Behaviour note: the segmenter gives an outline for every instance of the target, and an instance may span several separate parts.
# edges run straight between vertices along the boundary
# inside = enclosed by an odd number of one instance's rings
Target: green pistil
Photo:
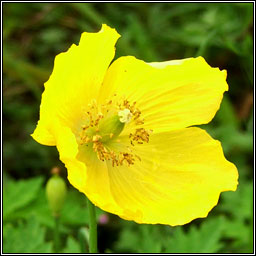
[[[114,138],[115,138],[123,131],[125,124],[120,122],[119,117],[118,115],[113,115],[115,116],[110,117],[105,120],[102,120],[102,121],[99,126],[99,133],[102,137],[101,141],[104,142],[106,142]]]

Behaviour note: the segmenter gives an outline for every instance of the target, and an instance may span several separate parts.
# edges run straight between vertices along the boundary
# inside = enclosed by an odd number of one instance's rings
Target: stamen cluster
[[[130,152],[116,152],[110,149],[107,142],[114,139],[118,142],[117,135],[116,137],[113,128],[113,132],[106,133],[102,128],[101,124],[104,124],[104,120],[106,120],[106,115],[109,115],[109,113],[117,113],[121,111],[129,111],[131,114],[131,122],[134,122],[135,125],[144,125],[144,120],[140,118],[141,112],[136,106],[136,102],[131,103],[125,99],[122,103],[118,103],[114,104],[112,100],[109,101],[105,104],[97,105],[96,99],[92,103],[88,104],[88,108],[85,114],[85,120],[86,124],[82,125],[81,133],[79,137],[80,141],[80,146],[85,144],[88,146],[92,146],[93,151],[97,154],[98,160],[105,161],[112,160],[112,167],[122,165],[125,163],[129,166],[135,163],[135,158],[141,161],[140,157],[134,154],[131,148],[128,145],[127,148]],[[141,127],[136,129],[134,133],[130,133],[129,137],[131,145],[135,146],[133,142],[137,142],[137,144],[143,144],[144,142],[149,143],[149,136],[152,131],[148,131]]]

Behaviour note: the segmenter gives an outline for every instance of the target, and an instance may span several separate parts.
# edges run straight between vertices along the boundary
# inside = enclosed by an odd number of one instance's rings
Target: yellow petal
[[[116,214],[121,214],[122,210],[116,202],[113,197],[110,186],[109,172],[105,160],[104,162],[99,160],[94,152],[86,149],[87,148],[80,148],[80,150],[77,159],[82,162],[86,163],[87,168],[87,172],[86,174],[87,178],[83,188],[81,191],[88,197],[90,201],[94,203],[97,206],[103,209],[108,212]],[[72,172],[72,170],[69,171]]]
[[[86,195],[94,204],[106,211],[116,214],[125,219],[135,221],[139,223],[166,224],[174,226],[186,224],[196,218],[206,217],[208,213],[217,203],[221,192],[231,190],[236,190],[238,174],[235,166],[225,159],[220,143],[212,138],[204,131],[198,128],[187,128],[165,133],[151,135],[149,143],[135,146],[134,153],[141,157],[141,162],[137,159],[134,165],[113,167],[110,161],[100,161],[96,156],[95,152],[85,146],[79,146],[70,128],[54,124],[58,127],[57,140],[57,147],[61,158],[68,170],[68,178],[71,184]],[[121,147],[130,139],[124,136],[119,138]],[[119,145],[115,144],[114,150],[118,149]]]
[[[192,58],[188,58],[179,60],[174,60],[159,62],[155,62],[147,63],[153,67],[160,68],[164,68],[170,65],[179,65],[183,63],[185,61],[190,59]]]
[[[82,193],[86,182],[87,175],[86,177],[86,167],[85,163],[78,160],[77,161],[77,157],[79,150],[78,144],[76,138],[74,134],[69,127],[65,126],[62,125],[59,121],[55,121],[53,134],[56,139],[56,146],[58,150],[60,158],[60,159],[65,165],[68,171],[68,178],[71,184],[75,187]]]
[[[156,132],[160,132],[178,129],[209,122],[214,116],[219,107],[224,91],[228,90],[228,86],[226,82],[226,70],[221,71],[217,68],[213,68],[208,65],[202,57],[158,63],[146,63],[133,57],[132,56],[118,58],[110,67],[107,72],[99,98],[101,100],[114,94],[127,99],[131,102],[136,101],[136,105],[142,113],[140,118],[144,118],[145,123],[142,127],[152,129]]]
[[[68,126],[75,130],[81,120],[82,113],[93,98],[97,98],[98,93],[107,69],[115,53],[115,44],[119,36],[115,29],[111,28],[104,24],[98,33],[83,33],[78,46],[74,44],[70,47],[68,51],[57,55],[54,62],[54,69],[49,79],[45,84],[45,90],[42,96],[42,100],[40,108],[40,121],[32,137],[40,143],[47,145],[56,145],[55,139],[52,135],[52,126],[53,120],[58,119],[62,121],[64,125]]]
[[[116,202],[123,210],[122,214],[117,214],[124,219],[133,220],[139,223],[178,225],[186,224],[196,218],[206,217],[208,213],[217,203],[221,192],[231,190],[236,190],[237,185],[238,173],[236,167],[225,159],[220,143],[212,138],[204,131],[198,128],[187,128],[176,131],[153,135],[150,138],[149,144],[134,147],[137,154],[141,157],[141,161],[136,161],[135,165],[128,167],[123,166],[113,167],[108,163],[110,185],[111,191]],[[105,186],[103,180],[101,186]]]
[[[100,161],[92,150],[92,148],[87,148],[86,146],[82,146],[78,145],[76,138],[74,134],[69,127],[64,126],[59,122],[54,123],[54,134],[56,138],[56,145],[60,156],[60,160],[64,163],[68,173],[68,179],[71,184],[77,189],[81,192],[85,194],[94,204],[107,211],[117,213],[121,213],[121,209],[116,203],[110,191],[109,178],[108,174],[108,170],[105,162]]]
[[[41,144],[48,146],[55,146],[56,144],[55,139],[51,132],[50,131],[51,128],[49,127],[46,128],[46,126],[42,120],[39,120],[36,128],[31,136],[32,136],[34,140]]]

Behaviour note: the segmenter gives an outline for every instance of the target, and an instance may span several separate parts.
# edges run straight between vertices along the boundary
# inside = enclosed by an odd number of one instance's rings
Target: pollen
[[[143,144],[143,142],[144,142],[148,143],[149,141],[149,136],[152,131],[147,131],[143,128],[139,128],[135,130],[135,132],[130,134],[129,136],[132,140],[131,143],[134,147],[134,145],[132,141],[136,141],[139,144]]]

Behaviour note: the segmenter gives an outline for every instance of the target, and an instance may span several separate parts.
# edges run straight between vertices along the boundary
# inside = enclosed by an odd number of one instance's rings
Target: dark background
[[[81,33],[85,31],[97,33],[103,22],[114,28],[122,35],[117,44],[116,58],[125,55],[132,55],[149,62],[203,56],[210,65],[228,70],[229,91],[225,93],[221,107],[213,121],[203,127],[215,138],[221,141],[226,158],[237,165],[239,172],[239,189],[235,192],[224,192],[219,203],[209,215],[208,219],[200,219],[181,227],[172,227],[157,225],[140,225],[122,220],[115,216],[97,211],[99,217],[109,217],[108,223],[99,225],[99,247],[101,252],[165,252],[248,253],[253,251],[253,182],[253,30],[253,3],[3,3],[3,171],[4,183],[3,196],[4,202],[3,217],[4,252],[52,252],[52,241],[53,221],[44,195],[44,186],[52,167],[59,166],[66,181],[66,170],[60,162],[55,147],[46,147],[35,142],[30,136],[34,129],[39,117],[39,109],[43,85],[52,71],[54,58],[59,53],[67,50],[72,43],[78,43]],[[86,238],[87,216],[84,196],[69,186],[69,193],[62,213],[61,230],[63,252],[80,252],[85,250],[82,245]]]

